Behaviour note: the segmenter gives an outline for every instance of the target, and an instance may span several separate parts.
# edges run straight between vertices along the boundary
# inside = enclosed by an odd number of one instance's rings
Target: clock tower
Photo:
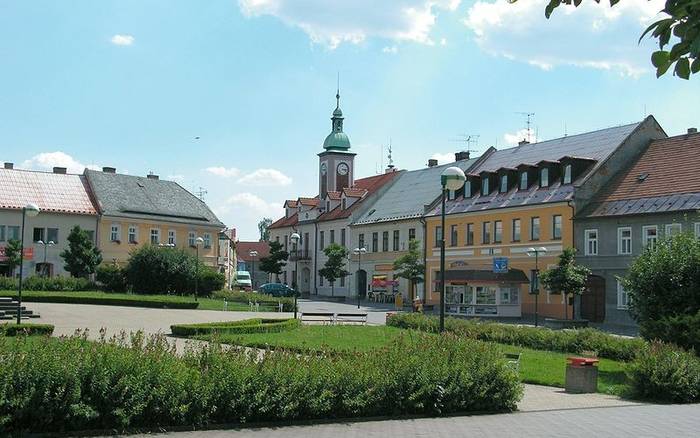
[[[343,123],[344,117],[339,105],[340,96],[338,91],[336,95],[337,105],[332,116],[332,131],[326,138],[323,144],[323,151],[318,154],[319,158],[319,193],[322,200],[329,191],[340,191],[344,188],[352,186],[354,181],[354,161],[355,153],[350,152],[351,143],[348,137],[343,131]]]

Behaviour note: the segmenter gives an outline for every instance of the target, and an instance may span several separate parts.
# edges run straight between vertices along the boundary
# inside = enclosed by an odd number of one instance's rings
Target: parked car
[[[258,292],[271,295],[275,297],[294,297],[294,290],[285,284],[279,283],[268,283],[261,285]]]
[[[252,290],[252,282],[250,274],[248,271],[237,271],[236,273],[235,282],[236,286],[242,289],[247,290]]]

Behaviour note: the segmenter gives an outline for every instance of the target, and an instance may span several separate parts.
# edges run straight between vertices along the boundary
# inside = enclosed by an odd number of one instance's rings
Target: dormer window
[[[500,192],[503,193],[507,192],[508,190],[508,176],[504,174],[504,175],[501,176],[500,183]]]
[[[563,184],[571,184],[572,180],[572,165],[567,163],[564,167]]]
[[[549,185],[549,170],[546,166],[540,170],[540,187],[548,187]]]
[[[327,201],[326,204],[326,210],[327,212],[330,211],[330,201]]]
[[[465,181],[464,188],[464,198],[470,198],[472,195],[471,182],[472,181],[468,179]]]
[[[488,195],[490,191],[489,186],[489,180],[488,176],[485,175],[482,179],[482,187],[481,185],[482,196],[486,196]]]
[[[528,188],[528,175],[527,171],[523,171],[520,176],[520,184],[519,189],[522,190],[527,190]]]

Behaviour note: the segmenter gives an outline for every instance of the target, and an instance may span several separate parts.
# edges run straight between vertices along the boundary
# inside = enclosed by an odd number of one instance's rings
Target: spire
[[[339,92],[339,73],[338,71],[337,78],[337,91],[336,96],[337,104],[336,109],[338,110],[340,109],[339,104],[340,95]]]
[[[330,134],[326,138],[324,142],[324,149],[329,150],[348,150],[350,147],[350,142],[343,130],[343,114],[340,108],[339,75],[338,73],[338,79],[336,95],[336,107],[332,114],[331,121],[332,119],[332,129]]]

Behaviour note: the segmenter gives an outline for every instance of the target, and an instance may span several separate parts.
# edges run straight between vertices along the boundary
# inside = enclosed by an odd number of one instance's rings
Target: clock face
[[[327,166],[325,162],[321,164],[321,166],[320,170],[322,175],[326,175],[327,171]]]
[[[345,163],[340,163],[337,168],[337,171],[339,175],[347,175],[349,171],[349,168],[347,164]]]

